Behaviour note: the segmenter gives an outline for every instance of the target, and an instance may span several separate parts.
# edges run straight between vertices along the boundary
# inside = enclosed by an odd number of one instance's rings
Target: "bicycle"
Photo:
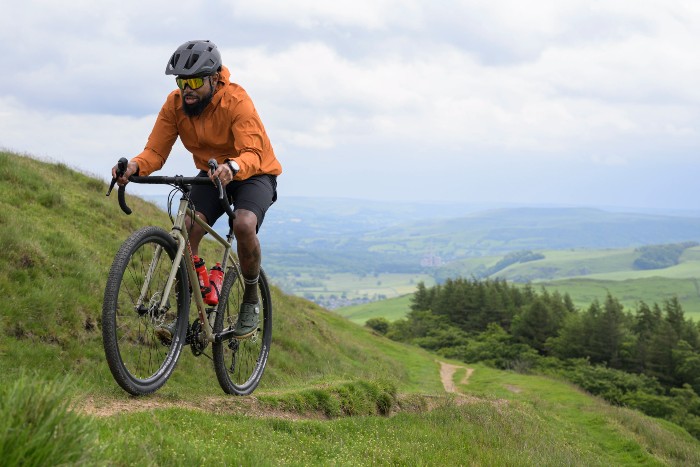
[[[109,368],[118,385],[132,395],[145,395],[161,388],[173,373],[184,346],[188,345],[195,356],[204,355],[211,358],[220,387],[228,394],[247,395],[254,391],[263,375],[269,354],[272,335],[272,302],[266,275],[261,268],[258,284],[260,315],[257,332],[245,339],[234,338],[233,333],[244,290],[243,276],[232,250],[234,213],[229,204],[220,181],[216,179],[220,201],[230,219],[228,233],[225,239],[194,214],[189,198],[190,186],[213,183],[208,177],[133,176],[128,179],[134,183],[169,185],[175,187],[169,196],[168,209],[173,224],[170,231],[154,226],[144,227],[131,234],[116,253],[106,284],[102,312],[103,343]],[[217,306],[205,306],[191,251],[185,220],[186,214],[204,229],[223,249],[221,264],[224,275]],[[125,200],[125,186],[118,188],[119,205],[127,215],[132,213]],[[165,341],[156,331],[168,324],[173,330],[170,342]],[[182,194],[174,221],[172,214],[172,202],[177,191]],[[123,176],[128,161],[122,157],[118,163],[118,176]],[[190,325],[190,297],[194,297],[196,316]],[[213,159],[208,162],[211,169],[215,170],[218,163]],[[117,179],[113,179],[107,193],[109,197]],[[204,353],[210,343],[212,356]]]

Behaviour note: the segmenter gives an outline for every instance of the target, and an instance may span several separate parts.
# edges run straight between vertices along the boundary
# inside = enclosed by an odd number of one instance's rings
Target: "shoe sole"
[[[247,333],[242,335],[238,335],[234,334],[232,337],[239,340],[243,340],[248,338],[255,334],[257,332],[257,328]]]

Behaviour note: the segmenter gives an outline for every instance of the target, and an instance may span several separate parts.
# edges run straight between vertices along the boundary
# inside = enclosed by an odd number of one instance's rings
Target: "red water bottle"
[[[195,255],[193,257],[195,268],[198,278],[200,286],[200,290],[203,297],[210,293],[211,289],[209,279],[204,260]]]
[[[224,275],[221,265],[221,263],[217,262],[216,265],[211,268],[209,280],[211,290],[204,299],[205,302],[210,305],[217,305],[219,301],[219,297],[223,281]]]

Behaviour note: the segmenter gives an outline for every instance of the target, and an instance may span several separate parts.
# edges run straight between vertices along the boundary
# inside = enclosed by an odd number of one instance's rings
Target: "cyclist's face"
[[[218,80],[218,73],[211,76],[203,78],[203,85],[196,89],[192,89],[188,84],[184,84],[184,89],[180,90],[184,103],[190,106],[195,105],[203,99],[205,99],[213,94],[215,84]]]
[[[214,93],[216,84],[218,80],[218,73],[211,76],[203,78],[201,87],[194,89],[189,85],[185,83],[183,85],[184,89],[180,90],[182,98],[183,110],[187,115],[191,117],[200,115],[208,105],[212,98]],[[194,85],[200,84],[195,82]]]

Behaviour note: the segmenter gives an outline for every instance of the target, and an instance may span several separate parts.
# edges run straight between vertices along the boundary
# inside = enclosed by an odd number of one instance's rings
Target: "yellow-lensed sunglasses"
[[[195,78],[176,78],[176,82],[178,87],[182,90],[184,90],[185,86],[189,86],[193,90],[197,89],[203,86],[206,78],[200,77]]]

